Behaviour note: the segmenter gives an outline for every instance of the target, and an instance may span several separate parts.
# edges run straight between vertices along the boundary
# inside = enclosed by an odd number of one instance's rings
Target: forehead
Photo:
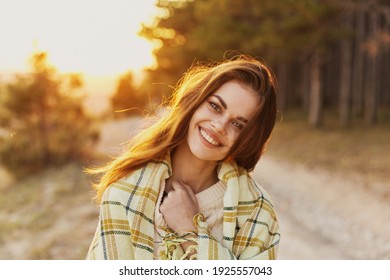
[[[260,99],[258,95],[249,87],[244,84],[237,81],[229,81],[216,90],[211,96],[218,95],[226,104],[227,110],[238,116],[245,117],[248,121],[253,116],[258,108],[260,103]]]

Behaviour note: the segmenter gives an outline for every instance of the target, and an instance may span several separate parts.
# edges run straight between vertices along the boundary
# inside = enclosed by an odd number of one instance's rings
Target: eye
[[[236,121],[233,121],[232,124],[234,127],[240,130],[242,130],[244,127],[245,126],[241,123]]]
[[[221,109],[220,106],[219,106],[215,103],[210,101],[209,103],[210,105],[216,112],[221,113]]]

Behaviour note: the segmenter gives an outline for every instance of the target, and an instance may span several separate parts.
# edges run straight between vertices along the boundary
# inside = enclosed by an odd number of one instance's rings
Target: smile
[[[200,133],[203,138],[209,143],[212,145],[217,146],[221,146],[221,143],[220,143],[214,139],[201,128],[199,128]]]

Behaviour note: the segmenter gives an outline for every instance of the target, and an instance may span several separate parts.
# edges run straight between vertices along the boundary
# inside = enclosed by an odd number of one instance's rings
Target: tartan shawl
[[[149,260],[153,259],[154,245],[154,213],[159,192],[160,186],[164,180],[171,176],[171,167],[169,154],[162,160],[153,160],[143,167],[133,172],[128,176],[110,185],[104,193],[100,207],[98,226],[87,255],[87,259],[120,259]],[[201,219],[197,219],[198,234],[196,238],[197,244],[197,259],[276,259],[280,235],[278,231],[279,227],[273,206],[268,195],[252,178],[247,171],[236,164],[223,162],[218,169],[218,178],[226,183],[227,187],[223,201],[224,205],[223,224],[223,238],[220,243],[209,234],[208,225]],[[178,260],[184,253],[180,245],[172,255]]]

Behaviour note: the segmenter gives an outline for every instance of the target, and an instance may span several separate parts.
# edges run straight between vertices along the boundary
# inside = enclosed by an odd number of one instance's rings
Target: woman
[[[280,238],[276,216],[268,195],[251,177],[249,172],[253,170],[264,150],[275,123],[276,109],[275,82],[269,69],[263,64],[249,57],[241,57],[212,66],[194,67],[184,75],[173,94],[167,115],[134,138],[124,154],[99,171],[105,172],[97,188],[97,197],[100,202],[100,215],[98,227],[88,253],[87,259],[275,259]]]

